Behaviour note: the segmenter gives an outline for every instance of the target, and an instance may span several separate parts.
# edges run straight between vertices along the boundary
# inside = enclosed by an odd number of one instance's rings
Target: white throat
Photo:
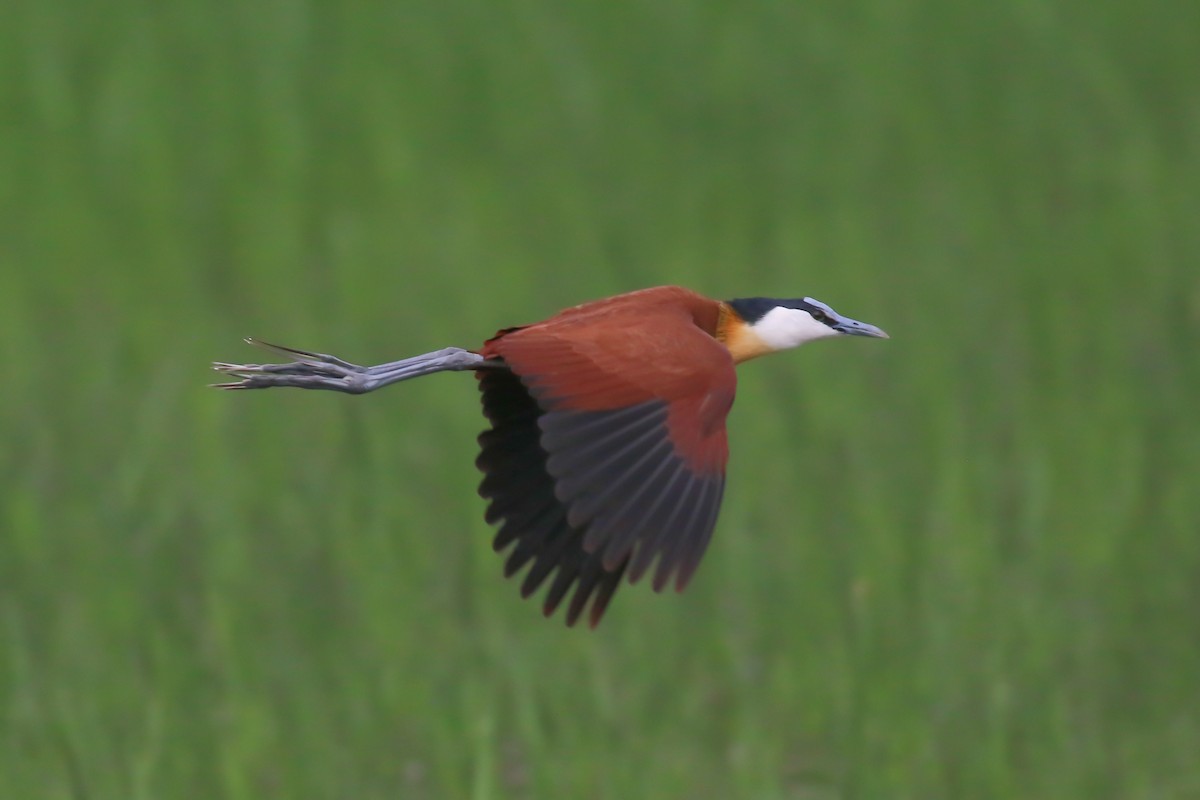
[[[836,335],[838,333],[828,326],[813,319],[807,311],[779,306],[772,309],[751,326],[751,330],[772,350],[781,350],[793,348],[809,341]]]

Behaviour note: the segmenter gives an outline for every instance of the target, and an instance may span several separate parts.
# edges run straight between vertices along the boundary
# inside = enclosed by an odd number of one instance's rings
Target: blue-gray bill
[[[889,335],[883,330],[876,326],[845,317],[839,316],[837,321],[832,327],[842,334],[888,339]]]

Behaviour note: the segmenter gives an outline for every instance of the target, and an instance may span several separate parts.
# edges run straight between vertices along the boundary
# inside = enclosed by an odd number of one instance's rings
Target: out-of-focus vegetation
[[[15,0],[0,27],[0,364],[0,796],[16,798],[1179,798],[1200,796],[1200,64],[1200,6],[1193,2],[925,2],[363,3]],[[566,630],[501,578],[471,466],[481,418],[469,376],[437,376],[364,398],[297,392],[227,395],[205,389],[209,360],[260,360],[238,340],[248,334],[372,363],[483,338],[588,298],[668,282],[720,296],[813,296],[889,330],[891,342],[838,341],[745,366],[730,426],[733,451],[725,510],[704,566],[684,596],[624,587],[598,631]]]

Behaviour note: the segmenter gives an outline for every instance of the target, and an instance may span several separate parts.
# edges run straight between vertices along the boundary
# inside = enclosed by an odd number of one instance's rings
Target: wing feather
[[[665,462],[663,472],[657,480],[648,481],[639,495],[628,500],[627,507],[615,509],[609,513],[610,517],[600,523],[603,527],[618,530],[604,548],[605,563],[610,566],[628,556],[640,539],[648,539],[658,532],[665,530],[675,506],[671,504],[670,499],[679,500],[679,487],[689,479],[689,472],[679,463]]]
[[[524,598],[533,594],[551,572],[557,567],[561,572],[573,573],[574,556],[567,557],[569,552],[578,548],[578,533],[568,530],[564,534],[545,544],[538,543],[535,559],[521,586],[521,593]],[[575,576],[571,574],[568,581]]]
[[[508,522],[494,542],[494,549],[501,550],[511,541],[517,542],[505,562],[504,575],[510,577],[518,572],[532,560],[539,559],[546,550],[569,541],[569,536],[558,535],[564,527],[565,517],[564,510],[561,505],[548,503],[540,507],[530,520],[515,518]],[[507,541],[502,543],[498,540],[503,533]]]
[[[684,481],[677,494],[659,506],[661,521],[645,536],[639,540],[633,553],[629,578],[631,583],[638,582],[670,539],[677,534],[677,527],[686,517],[687,510],[698,496],[703,482],[694,475],[685,473]]]
[[[706,534],[701,527],[707,523],[709,513],[719,495],[720,483],[717,479],[700,482],[698,496],[687,511],[686,516],[674,536],[660,545],[659,557],[652,585],[655,592],[663,589],[673,573],[680,565],[679,554],[688,543],[699,539]]]
[[[648,496],[652,499],[663,487],[659,476],[679,467],[671,457],[671,447],[668,441],[661,439],[646,448],[635,463],[631,464],[624,473],[617,476],[607,496],[599,494],[581,498],[577,502],[574,509],[582,519],[594,520],[585,539],[585,549],[593,550],[600,546],[609,530],[619,526],[622,533],[641,529],[644,518],[642,499]],[[615,533],[610,538],[615,539],[619,535]]]
[[[523,598],[531,595],[554,573],[554,579],[542,607],[547,617],[554,612],[574,585],[579,602],[568,609],[567,623],[574,625],[592,597],[589,624],[598,625],[625,571],[625,562],[608,568],[582,547],[585,529],[572,527],[567,520],[567,508],[555,495],[553,479],[545,469],[547,454],[540,444],[541,430],[536,422],[543,412],[520,381],[514,374],[497,370],[478,373],[485,414],[494,426],[479,436],[481,452],[475,463],[484,474],[479,493],[490,502],[485,516],[490,523],[501,523],[492,545],[499,552],[511,547],[504,564],[504,574],[509,578],[528,566],[520,587]]]
[[[723,479],[714,495],[707,504],[707,518],[695,527],[692,536],[680,542],[680,552],[671,556],[672,560],[676,562],[676,590],[681,591],[687,586],[695,572],[711,538],[719,511],[724,491]]]
[[[681,590],[694,574],[714,529],[723,492],[727,447],[724,425],[736,384],[730,353],[678,306],[664,306],[651,314],[628,305],[614,317],[572,311],[542,323],[501,333],[484,347],[484,356],[502,360],[510,371],[492,370],[477,372],[491,429],[480,436],[481,494],[490,501],[485,518],[501,525],[494,542],[497,551],[512,546],[504,568],[509,575],[529,566],[520,589],[527,596],[551,578],[542,608],[551,614],[574,588],[565,616],[572,625],[590,605],[590,624],[599,622],[624,576],[633,583],[655,566],[653,587],[659,591],[673,578]]]

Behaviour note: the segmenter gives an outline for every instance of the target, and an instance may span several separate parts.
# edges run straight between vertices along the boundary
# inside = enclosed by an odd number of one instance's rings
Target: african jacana
[[[842,316],[817,300],[749,298],[720,302],[680,287],[666,286],[619,295],[566,309],[542,322],[501,330],[476,351],[453,347],[367,368],[330,356],[246,340],[295,360],[285,364],[244,365],[215,363],[214,368],[240,380],[216,385],[227,390],[291,387],[363,394],[396,382],[441,371],[474,371],[482,396],[483,411],[492,426],[479,436],[478,468],[485,474],[478,491],[488,502],[486,521],[501,524],[493,545],[498,552],[515,543],[504,567],[508,577],[532,562],[520,589],[527,598],[557,569],[542,608],[549,617],[574,583],[576,587],[567,612],[567,625],[574,625],[591,597],[590,625],[597,625],[626,570],[633,584],[656,563],[652,587],[659,592],[674,575],[676,589],[682,591],[694,573],[713,532],[723,492],[727,447],[725,421],[736,391],[735,363],[825,337],[851,335],[888,338],[880,328]]]

